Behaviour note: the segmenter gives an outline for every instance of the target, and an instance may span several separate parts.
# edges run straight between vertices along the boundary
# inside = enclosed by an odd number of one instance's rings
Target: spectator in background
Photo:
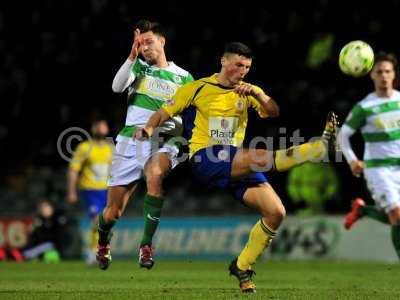
[[[77,147],[70,163],[67,178],[67,199],[68,203],[73,204],[77,202],[79,198],[84,201],[85,208],[88,216],[91,220],[92,225],[88,243],[88,247],[86,250],[86,263],[90,265],[96,263],[96,248],[98,240],[97,227],[97,215],[106,207],[107,189],[107,183],[112,156],[114,146],[105,140],[109,132],[108,124],[105,120],[101,119],[93,122],[91,129],[92,133],[92,139],[81,142]],[[79,189],[79,197],[78,196],[78,187]]]
[[[63,240],[66,227],[68,223],[68,219],[62,210],[55,209],[54,205],[48,198],[43,198],[38,202],[37,209],[37,214],[34,219],[32,230],[29,236],[27,245],[23,248],[21,252],[25,260],[40,258],[47,262],[58,262],[62,256],[64,245]]]

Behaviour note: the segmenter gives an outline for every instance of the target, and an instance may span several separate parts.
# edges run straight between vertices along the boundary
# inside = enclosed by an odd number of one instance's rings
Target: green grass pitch
[[[106,300],[121,299],[262,299],[400,299],[400,287],[399,283],[400,265],[394,264],[340,262],[325,261],[311,262],[272,261],[257,263],[255,281],[257,285],[257,294],[243,295],[239,292],[236,280],[228,276],[227,267],[229,262],[169,261],[159,259],[152,270],[139,269],[134,261],[114,261],[109,270],[105,271],[87,267],[81,262],[63,262],[59,264],[29,263],[0,263],[0,299],[102,299]]]

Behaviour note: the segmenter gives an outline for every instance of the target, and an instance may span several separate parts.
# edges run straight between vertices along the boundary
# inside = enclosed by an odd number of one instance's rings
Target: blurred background
[[[374,3],[341,3],[325,0],[306,2],[281,1],[280,5],[248,1],[239,5],[233,2],[201,2],[191,3],[178,1],[154,2],[95,0],[88,1],[44,0],[26,3],[21,1],[4,2],[0,3],[0,160],[0,216],[10,218],[26,217],[34,214],[39,199],[48,198],[66,212],[71,224],[77,224],[84,210],[79,207],[69,207],[65,202],[67,161],[61,157],[57,148],[57,140],[62,132],[71,127],[79,127],[89,131],[92,120],[102,115],[109,123],[114,138],[125,122],[126,106],[126,95],[114,94],[111,89],[113,77],[128,55],[132,44],[133,26],[141,17],[158,21],[167,28],[167,58],[192,73],[195,79],[207,76],[219,70],[219,59],[224,43],[231,41],[241,41],[251,46],[256,55],[248,81],[260,86],[277,101],[281,109],[281,116],[275,120],[260,120],[251,112],[247,141],[256,136],[273,137],[275,148],[283,141],[290,147],[289,138],[296,129],[306,139],[320,135],[327,112],[334,109],[342,123],[351,107],[374,88],[368,77],[354,79],[341,73],[337,64],[339,51],[343,45],[352,40],[363,40],[369,43],[376,52],[383,50],[399,54],[397,37],[393,34],[400,7],[400,1],[390,0],[379,6]],[[268,173],[268,178],[281,197],[290,215],[342,214],[349,209],[351,200],[356,196],[368,197],[363,180],[352,177],[345,161],[330,165],[306,165],[283,174]],[[223,216],[255,214],[224,193],[205,193],[187,175],[190,170],[185,162],[177,167],[166,181],[167,201],[163,211],[164,216]],[[127,209],[127,216],[141,216],[141,191]],[[354,136],[354,145],[359,156],[362,152],[361,136]]]

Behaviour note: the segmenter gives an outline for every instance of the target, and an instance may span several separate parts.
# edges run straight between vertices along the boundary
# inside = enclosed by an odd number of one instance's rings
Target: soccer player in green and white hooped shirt
[[[400,92],[393,88],[394,81],[396,76],[397,60],[393,54],[380,53],[376,56],[374,66],[370,75],[376,89],[353,107],[340,132],[340,138],[342,150],[354,176],[358,177],[363,173],[369,190],[377,206],[367,206],[361,198],[354,199],[351,210],[346,216],[344,225],[346,229],[350,229],[354,223],[362,217],[368,217],[386,224],[390,224],[392,241],[397,254],[400,259]],[[357,158],[351,148],[350,137],[359,129],[365,141],[365,147],[363,161]]]
[[[125,127],[119,132],[115,151],[113,157],[108,186],[107,206],[99,216],[99,241],[97,255],[99,266],[103,270],[107,269],[111,261],[110,243],[111,237],[111,229],[122,214],[139,181],[144,177],[146,181],[147,191],[144,200],[144,231],[139,250],[139,266],[150,269],[154,263],[153,257],[152,238],[157,228],[160,218],[163,201],[162,181],[169,171],[177,165],[178,148],[175,144],[166,142],[161,144],[156,150],[152,147],[153,143],[146,141],[136,141],[131,138],[136,130],[144,126],[151,115],[160,108],[164,102],[171,99],[178,87],[193,80],[192,76],[186,71],[167,60],[164,50],[165,36],[160,24],[141,19],[135,26],[133,45],[129,56],[115,76],[112,87],[114,92],[120,93],[128,89],[128,108]],[[176,118],[161,128],[162,136],[171,137],[180,135],[182,130],[182,122],[180,118]],[[139,59],[139,53],[143,56],[144,60]]]

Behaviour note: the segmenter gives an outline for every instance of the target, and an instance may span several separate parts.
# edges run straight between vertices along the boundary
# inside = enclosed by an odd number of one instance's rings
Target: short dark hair
[[[236,54],[252,59],[253,57],[253,53],[250,47],[240,42],[230,42],[225,45],[224,52],[223,54]]]
[[[375,65],[380,62],[385,61],[391,62],[396,73],[398,65],[398,61],[396,57],[393,53],[381,52],[380,52],[375,55],[374,64]]]
[[[135,24],[134,29],[139,29],[141,33],[145,33],[151,31],[155,34],[160,35],[158,36],[166,37],[165,32],[161,25],[159,23],[150,21],[148,20],[143,19],[141,20],[140,20]]]
[[[104,122],[107,123],[107,120],[106,119],[101,117],[96,117],[98,118],[93,119],[91,123],[93,125],[91,126],[96,126],[100,123]]]

